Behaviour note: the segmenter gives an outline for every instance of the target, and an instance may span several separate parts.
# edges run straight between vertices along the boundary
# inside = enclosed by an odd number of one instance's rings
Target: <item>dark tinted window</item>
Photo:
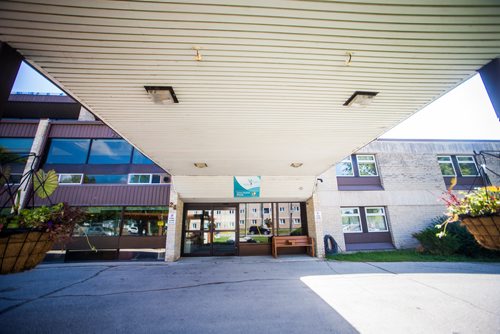
[[[16,153],[29,153],[31,149],[31,147],[33,143],[33,138],[0,138],[0,147],[4,149],[9,152]]]
[[[117,140],[97,139],[92,142],[91,150],[88,163],[91,164],[129,164],[132,151],[132,147],[124,140]]]
[[[90,143],[90,139],[52,139],[49,150],[46,163],[49,164],[82,164],[86,162],[87,154],[89,149]]]
[[[85,174],[83,183],[90,184],[126,184],[127,182],[127,175],[86,175]]]
[[[136,149],[134,149],[132,163],[135,164],[153,164],[153,162],[139,151]]]

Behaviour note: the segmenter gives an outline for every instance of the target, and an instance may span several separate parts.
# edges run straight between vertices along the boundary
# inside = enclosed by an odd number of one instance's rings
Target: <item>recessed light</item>
[[[152,99],[155,104],[160,104],[162,105],[175,103],[179,103],[179,102],[173,89],[173,87],[169,86],[143,86]]]
[[[298,168],[302,166],[303,164],[304,163],[294,162],[296,163],[291,163],[291,164],[290,166],[294,168]]]
[[[378,93],[378,92],[357,91],[353,93],[353,95],[342,105],[347,106],[351,106],[356,107],[369,105],[373,100],[374,98]]]
[[[199,162],[195,163],[194,162],[194,166],[198,168],[206,168],[209,166],[205,163]]]

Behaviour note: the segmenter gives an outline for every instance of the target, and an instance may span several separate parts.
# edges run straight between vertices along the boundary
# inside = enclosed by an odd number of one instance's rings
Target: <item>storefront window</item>
[[[84,178],[83,183],[88,184],[125,184],[127,183],[128,175],[84,175]]]
[[[90,207],[86,209],[88,216],[88,220],[81,224],[75,227],[73,235],[76,236],[119,236],[120,231],[120,227],[122,207]]]
[[[248,204],[240,204],[239,210],[240,212],[240,225],[239,223],[240,231],[240,242],[251,243],[270,243],[272,234],[273,214],[272,203],[250,203]]]
[[[165,226],[168,215],[168,210],[164,207],[126,207],[124,213],[124,219],[122,235],[147,236],[161,236],[165,235]]]

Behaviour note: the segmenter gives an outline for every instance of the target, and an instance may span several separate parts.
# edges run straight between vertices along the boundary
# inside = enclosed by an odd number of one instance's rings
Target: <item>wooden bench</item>
[[[300,247],[304,247],[308,248],[308,254],[313,257],[315,256],[314,249],[314,238],[306,236],[272,236],[272,254],[276,259],[277,255],[278,248]]]

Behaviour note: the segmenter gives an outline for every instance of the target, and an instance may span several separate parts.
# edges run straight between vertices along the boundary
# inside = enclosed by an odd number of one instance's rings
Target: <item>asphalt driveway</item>
[[[277,260],[267,257],[233,257],[185,259],[175,263],[137,262],[42,265],[32,271],[0,277],[0,333],[349,333],[498,333],[500,326],[500,264],[450,263],[363,263],[327,262],[307,257],[283,257]]]

